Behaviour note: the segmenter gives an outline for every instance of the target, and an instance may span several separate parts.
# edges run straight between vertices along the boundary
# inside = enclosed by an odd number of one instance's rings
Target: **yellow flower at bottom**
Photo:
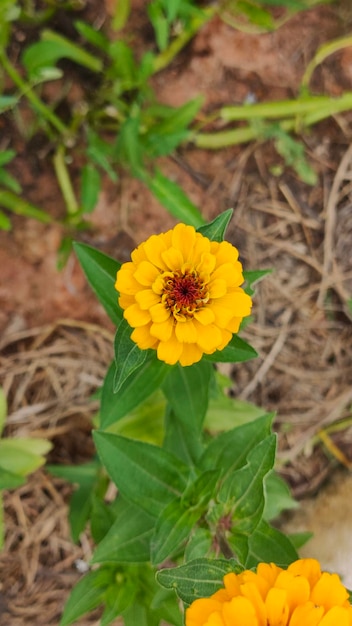
[[[131,339],[142,349],[155,349],[159,359],[169,364],[190,365],[200,360],[204,354],[211,354],[224,348],[239,329],[242,319],[251,313],[251,299],[240,286],[244,280],[237,249],[228,242],[214,242],[196,231],[192,226],[178,224],[175,228],[159,235],[153,235],[132,252],[131,261],[123,264],[117,274],[115,286],[120,295],[119,303],[124,312],[124,317],[133,329]]]
[[[301,559],[294,562],[285,570],[273,564],[259,564],[256,572],[247,570],[239,574],[231,573],[224,576],[224,588],[219,590],[209,598],[195,600],[186,611],[185,626],[352,626],[352,607],[349,602],[349,594],[336,574],[322,573],[318,562],[314,559]]]

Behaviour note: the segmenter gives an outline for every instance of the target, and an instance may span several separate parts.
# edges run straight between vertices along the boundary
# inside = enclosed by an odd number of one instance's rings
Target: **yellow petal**
[[[120,269],[117,273],[115,285],[115,289],[121,293],[128,294],[134,294],[140,289],[140,285],[134,277],[133,275],[136,269],[133,263],[127,263],[122,265]]]
[[[276,581],[275,587],[286,590],[287,596],[287,602],[291,613],[295,607],[308,601],[310,594],[310,588],[308,580],[304,577],[299,575],[294,575],[290,572],[284,571],[279,574]]]
[[[321,570],[319,562],[315,559],[311,558],[307,558],[305,559],[299,559],[289,565],[287,571],[291,572],[294,575],[301,575],[308,579],[311,588],[313,588],[321,576]]]
[[[133,304],[124,311],[124,316],[128,323],[133,328],[144,325],[151,321],[151,318],[149,312],[141,309],[138,304]]]
[[[249,600],[241,596],[237,596],[230,601],[231,602],[223,604],[223,615],[225,626],[259,626],[255,610],[253,606]]]
[[[162,253],[166,250],[166,246],[165,239],[162,235],[152,235],[144,244],[144,251],[148,260],[155,266],[161,269],[161,270],[165,270],[166,268],[165,264],[162,259]]]
[[[227,325],[227,330],[234,334],[238,332],[243,318],[241,318],[235,317],[231,319]]]
[[[228,242],[224,241],[222,242],[211,242],[211,252],[216,255],[217,262],[217,266],[221,265],[228,262],[232,263],[236,263],[238,259],[238,249]]]
[[[348,609],[339,606],[335,606],[328,611],[324,616],[319,623],[319,626],[350,626],[351,622],[349,613]]]
[[[156,305],[160,302],[160,297],[156,294],[150,289],[139,291],[139,292],[135,294],[135,299],[140,306],[141,309],[148,309]]]
[[[139,348],[143,350],[151,348],[155,348],[158,340],[151,336],[150,331],[150,325],[145,325],[134,329],[131,335],[131,339],[137,344]]]
[[[170,318],[170,311],[166,308],[164,304],[159,303],[151,307],[150,311],[150,315],[153,322],[157,323],[164,322],[168,319]]]
[[[179,357],[179,361],[182,366],[189,366],[197,362],[201,359],[203,355],[203,351],[195,344],[189,344],[183,343],[183,349]]]
[[[141,285],[149,287],[153,284],[160,272],[154,265],[147,261],[143,261],[138,264],[136,271],[134,273],[135,278]]]
[[[162,253],[162,258],[165,264],[168,269],[173,271],[180,270],[183,264],[183,257],[181,251],[178,249],[172,247]]]
[[[184,261],[188,260],[192,253],[196,237],[196,232],[193,226],[189,226],[181,223],[176,225],[172,232],[172,243],[173,247],[180,251]]]
[[[282,589],[271,588],[268,593],[265,602],[267,613],[267,619],[270,626],[287,626],[289,617],[289,607],[287,603],[287,594],[286,590]]]
[[[194,318],[198,321],[203,325],[207,325],[212,323],[215,319],[215,315],[211,307],[210,306],[206,306],[194,313]]]
[[[258,620],[258,624],[267,624],[267,613],[264,601],[255,582],[249,582],[240,586],[242,595],[248,599],[254,607]]]
[[[216,325],[212,324],[205,326],[195,322],[197,333],[197,344],[205,353],[210,354],[215,351],[222,341],[222,333]]]
[[[337,605],[341,605],[348,599],[349,595],[337,574],[330,574],[326,572],[323,572],[320,578],[312,590],[310,599],[317,605],[322,606],[327,610]]]
[[[176,338],[174,332],[168,341],[160,341],[157,350],[157,354],[158,358],[168,364],[173,365],[177,362],[182,352],[183,346]]]
[[[211,598],[202,598],[194,601],[186,611],[185,616],[185,622],[186,626],[201,626],[205,623],[212,613],[217,611],[221,611],[222,606],[221,603],[216,601]]]
[[[217,279],[221,279],[225,280],[228,286],[240,286],[244,281],[242,271],[242,267],[240,263],[236,262],[235,264],[231,263],[225,263],[219,266],[212,274],[212,278]]]
[[[175,331],[176,337],[180,342],[193,343],[197,342],[197,332],[196,327],[192,320],[188,320],[184,322],[177,322],[176,324]]]
[[[206,252],[201,255],[201,261],[196,265],[196,269],[198,273],[202,274],[206,274],[210,275],[213,271],[215,267],[216,263],[216,257],[213,255],[209,253]]]
[[[227,293],[227,285],[225,280],[221,279],[216,279],[214,280],[212,279],[209,284],[209,292],[210,298],[219,298],[223,296]]]
[[[323,607],[316,607],[312,602],[308,602],[304,604],[297,607],[294,611],[291,617],[289,624],[291,626],[320,626],[320,620],[323,615],[324,611]]]
[[[150,330],[152,336],[155,337],[161,341],[168,341],[173,333],[174,324],[173,320],[170,316],[168,319],[162,322],[158,323],[152,323]]]

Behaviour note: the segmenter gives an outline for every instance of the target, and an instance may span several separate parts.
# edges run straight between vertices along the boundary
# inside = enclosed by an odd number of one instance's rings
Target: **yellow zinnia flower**
[[[259,563],[256,572],[247,570],[239,574],[231,573],[224,576],[224,587],[208,598],[195,600],[186,611],[185,626],[352,626],[352,607],[349,602],[349,595],[337,574],[322,573],[318,562],[314,559],[301,559],[294,562],[285,570],[273,564]]]
[[[171,365],[178,362],[185,367],[200,360],[204,354],[211,354],[224,348],[238,330],[243,317],[248,316],[251,310],[251,299],[240,286],[243,282],[242,266],[238,259],[238,250],[229,243],[211,241],[190,226],[178,224],[175,228],[159,235],[153,235],[132,252],[131,261],[123,264],[118,272],[115,287],[120,294],[119,303],[124,312],[124,317],[133,329],[131,339],[142,349],[156,349],[158,358]]]

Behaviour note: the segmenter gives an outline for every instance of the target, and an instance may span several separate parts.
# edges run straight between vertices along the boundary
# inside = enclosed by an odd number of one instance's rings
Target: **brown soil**
[[[162,170],[183,187],[208,220],[226,208],[235,207],[227,237],[239,248],[245,269],[274,268],[257,289],[253,322],[242,335],[260,352],[257,360],[231,369],[234,394],[276,412],[279,437],[279,462],[297,497],[314,493],[337,464],[351,467],[352,342],[350,300],[352,295],[351,220],[351,179],[352,175],[351,114],[343,114],[318,125],[303,137],[309,159],[320,179],[314,188],[305,185],[287,167],[279,177],[272,174],[272,167],[281,161],[270,143],[237,147],[215,152],[197,150],[191,146],[180,149],[174,157],[161,161]],[[15,216],[11,233],[0,232],[0,264],[2,269],[0,320],[1,338],[0,381],[9,398],[8,434],[45,436],[53,441],[52,462],[79,463],[92,456],[90,428],[97,404],[88,399],[100,384],[112,353],[113,328],[89,287],[73,254],[62,271],[57,271],[57,252],[64,229],[58,225],[45,225]],[[255,35],[236,31],[217,20],[211,21],[169,68],[156,76],[153,83],[160,101],[177,106],[202,93],[207,113],[225,104],[243,102],[248,96],[263,101],[295,96],[305,67],[320,43],[348,33],[352,22],[352,14],[348,1],[311,10],[292,19],[275,33]],[[66,596],[79,576],[79,563],[89,560],[91,545],[85,534],[78,545],[71,544],[67,519],[67,508],[71,487],[40,470],[32,475],[24,487],[5,495],[6,544],[0,558],[0,624],[48,626],[58,624]],[[116,187],[107,180],[91,219],[94,228],[76,237],[124,261],[134,246],[148,236],[171,227],[175,222],[140,183],[122,174]],[[46,147],[39,151],[34,139],[29,150],[14,124],[6,128],[4,146],[16,147],[20,155],[11,169],[23,185],[25,197],[58,218],[65,213]],[[352,89],[351,48],[332,56],[315,71],[312,84],[317,93],[336,95]],[[94,20],[102,3],[90,2],[88,8]],[[136,3],[136,23],[140,20],[143,3]],[[96,623],[98,616],[80,621],[81,625]],[[145,38],[138,45],[149,45]]]

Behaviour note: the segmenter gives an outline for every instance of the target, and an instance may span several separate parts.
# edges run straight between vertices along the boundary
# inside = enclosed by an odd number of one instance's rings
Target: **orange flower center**
[[[164,284],[162,294],[162,301],[174,316],[176,318],[179,316],[193,317],[194,312],[206,304],[209,299],[208,291],[206,286],[199,276],[196,271],[188,270],[184,272],[178,271],[165,273],[164,280]]]

